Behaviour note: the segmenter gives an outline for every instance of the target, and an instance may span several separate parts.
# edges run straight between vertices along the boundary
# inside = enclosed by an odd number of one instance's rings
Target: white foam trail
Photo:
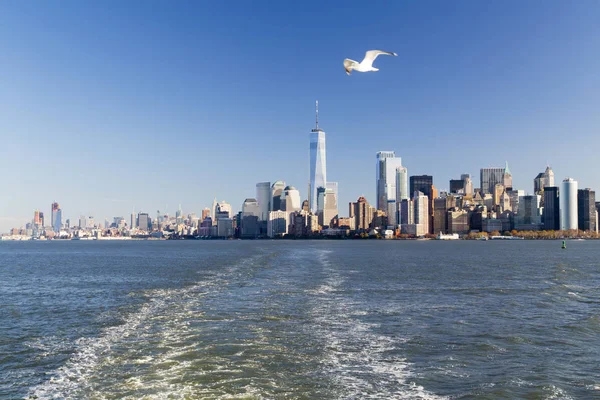
[[[159,341],[161,345],[167,346],[181,339],[187,330],[186,314],[190,312],[185,307],[189,307],[190,301],[217,290],[230,283],[228,279],[241,267],[252,262],[261,255],[242,260],[239,264],[225,269],[211,280],[180,289],[162,289],[150,291],[145,294],[151,298],[135,312],[126,316],[123,324],[107,328],[97,337],[84,337],[77,339],[75,344],[76,350],[65,365],[50,373],[48,380],[30,389],[26,399],[49,399],[86,398],[92,393],[94,398],[105,399],[108,393],[98,393],[94,381],[100,373],[103,365],[124,362],[116,358],[113,348],[130,340],[134,343],[150,339]],[[133,377],[124,381],[124,386],[131,389],[152,386],[160,393],[157,398],[168,398],[168,394],[184,397],[192,394],[191,389],[180,385],[170,384],[168,378],[150,383],[140,379],[148,377]],[[193,350],[197,345],[193,343],[186,348],[171,349],[154,357],[146,355],[135,358],[127,353],[126,362],[134,364],[143,364],[148,363],[157,364],[169,362],[189,350]],[[170,329],[162,329],[155,333],[147,332],[152,326],[153,318],[165,318],[165,322],[160,325],[171,324]],[[175,376],[188,365],[180,361],[178,367],[170,369],[167,378]],[[168,308],[179,307],[185,308],[176,310],[175,316]],[[153,396],[142,396],[147,399]]]
[[[321,252],[317,257],[327,275],[326,281],[317,289],[307,291],[311,296],[315,296],[312,312],[313,324],[308,328],[316,335],[326,350],[326,354],[322,362],[326,373],[335,383],[340,392],[336,394],[338,398],[384,399],[440,399],[445,398],[429,392],[408,379],[415,374],[410,369],[411,365],[406,359],[391,355],[398,345],[407,340],[375,334],[372,330],[379,325],[362,322],[355,317],[368,314],[367,312],[356,308],[356,303],[349,302],[340,295],[336,295],[345,281],[340,273],[332,267],[325,252]]]

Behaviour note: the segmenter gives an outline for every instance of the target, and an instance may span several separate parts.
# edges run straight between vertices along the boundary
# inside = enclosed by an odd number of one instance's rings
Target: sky
[[[37,208],[49,216],[52,201],[60,202],[64,219],[87,215],[101,221],[142,211],[155,215],[157,210],[173,214],[180,203],[185,214],[209,208],[215,196],[239,210],[245,198],[256,197],[256,182],[281,180],[298,188],[306,199],[309,176],[309,134],[315,123],[315,100],[319,100],[319,125],[327,134],[327,179],[339,182],[339,215],[347,215],[347,204],[362,195],[375,204],[375,152],[396,151],[411,175],[430,174],[439,189],[448,189],[448,180],[469,172],[478,187],[480,167],[501,167],[508,161],[516,188],[533,191],[533,178],[550,164],[558,181],[571,176],[582,186],[600,190],[598,155],[600,115],[600,1],[592,1],[377,1],[373,2],[181,1],[0,1],[0,161],[1,165],[0,232],[26,225]],[[396,52],[398,57],[379,56],[374,64],[380,72],[344,74],[343,59],[360,60],[370,48]]]

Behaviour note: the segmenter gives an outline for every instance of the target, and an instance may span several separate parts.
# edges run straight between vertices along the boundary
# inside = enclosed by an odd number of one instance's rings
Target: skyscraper
[[[584,189],[579,189],[577,201],[578,201],[578,229],[585,231],[589,231],[596,232],[596,227],[597,223],[596,219],[595,196],[595,191],[588,188]]]
[[[554,174],[552,170],[548,165],[544,173],[544,188],[547,187],[553,187],[554,185]]]
[[[271,192],[271,182],[260,182],[256,184],[256,198],[259,204],[260,210],[260,217],[259,217],[261,221],[267,221],[269,217],[269,213],[271,208],[271,203],[272,199]]]
[[[549,186],[544,189],[544,212],[543,210],[544,228],[546,230],[560,230],[560,215],[559,200],[558,187]]]
[[[259,233],[259,216],[261,212],[260,207],[257,200],[253,198],[246,198],[242,206],[241,225],[241,237],[256,237]]]
[[[409,179],[409,191],[411,198],[414,198],[415,192],[421,192],[427,196],[431,199],[433,195],[433,177],[428,175],[421,175],[419,176],[411,176]]]
[[[402,166],[400,157],[396,157],[394,151],[381,151],[376,154],[376,183],[377,209],[382,210],[387,212],[388,204],[388,200],[396,200],[396,172],[398,168]]]
[[[567,178],[563,180],[560,192],[560,226],[561,230],[574,230],[578,229],[578,211],[577,192],[578,182],[570,178]]]
[[[375,209],[367,202],[365,198],[361,196],[355,203],[350,203],[350,217],[355,217],[355,229],[360,231],[361,230],[368,230],[373,220]]]
[[[480,171],[480,187],[482,196],[486,194],[493,194],[495,185],[498,184],[504,184],[505,168],[481,168]],[[511,186],[512,184],[512,177],[511,179]]]
[[[139,230],[144,231],[148,231],[150,224],[150,219],[148,214],[146,213],[139,213],[138,216],[138,226]]]
[[[396,203],[400,203],[402,200],[410,198],[408,184],[408,176],[407,167],[401,166],[396,169]]]
[[[317,213],[317,191],[319,187],[326,188],[326,140],[325,132],[318,127],[318,100],[316,103],[316,127],[311,131],[310,138],[310,175],[309,196],[310,208],[313,213]]]
[[[287,186],[284,191],[285,195],[285,211],[289,213],[290,212],[300,211],[302,206],[299,191],[295,187],[291,186]]]
[[[59,232],[62,224],[62,213],[59,205],[57,202],[53,202],[51,206],[51,225],[53,229],[54,232]]]
[[[278,211],[283,209],[282,200],[282,196],[284,199],[284,193],[286,185],[284,181],[279,180],[272,184],[271,191],[271,195],[272,199],[271,204],[271,208],[270,206],[271,211]]]
[[[414,222],[417,226],[417,235],[420,236],[429,233],[430,212],[431,208],[429,205],[429,198],[423,193],[418,191],[413,194],[414,202]]]
[[[335,192],[331,189],[326,189],[324,195],[324,205],[322,213],[320,215],[320,225],[324,227],[327,226],[332,228],[332,222],[338,215],[337,198]]]
[[[506,189],[508,190],[512,189],[512,175],[510,171],[508,166],[508,162],[506,161],[505,167],[503,175],[503,181],[501,182]]]

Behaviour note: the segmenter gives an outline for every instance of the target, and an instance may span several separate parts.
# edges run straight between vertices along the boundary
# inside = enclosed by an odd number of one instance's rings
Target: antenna
[[[316,127],[317,131],[319,129],[318,124],[318,100],[316,100]]]

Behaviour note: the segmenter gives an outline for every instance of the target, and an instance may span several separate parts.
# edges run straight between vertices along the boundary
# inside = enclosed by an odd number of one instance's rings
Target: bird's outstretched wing
[[[371,50],[366,52],[365,57],[361,63],[361,65],[366,66],[372,66],[373,63],[377,56],[382,54],[385,55],[397,56],[397,54],[392,52],[388,52],[380,50]]]
[[[353,68],[355,64],[358,64],[353,60],[349,59],[345,59],[344,62],[344,67],[346,71],[347,75],[350,75]]]

